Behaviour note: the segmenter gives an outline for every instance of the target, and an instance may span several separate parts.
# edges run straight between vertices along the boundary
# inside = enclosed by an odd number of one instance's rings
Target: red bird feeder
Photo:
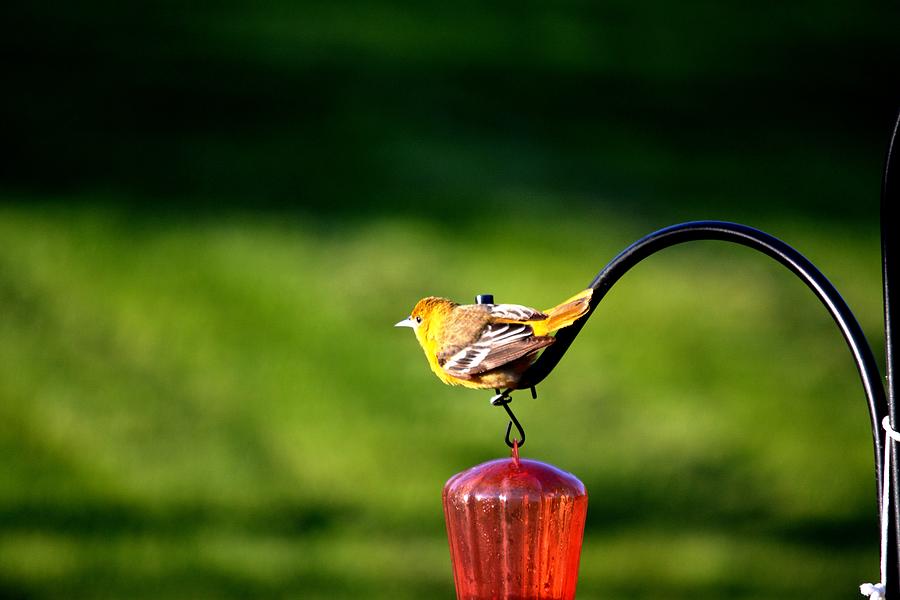
[[[515,446],[512,458],[489,461],[453,476],[443,487],[443,502],[458,600],[569,600],[574,598],[587,506],[585,486],[574,476],[548,464],[532,460],[520,459]]]

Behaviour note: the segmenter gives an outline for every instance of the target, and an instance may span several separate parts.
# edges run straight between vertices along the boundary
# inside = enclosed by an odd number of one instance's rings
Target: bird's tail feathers
[[[562,328],[570,325],[587,313],[590,308],[590,301],[593,290],[589,288],[582,291],[553,308],[543,311],[547,316],[546,320],[531,322],[535,335],[546,335]]]

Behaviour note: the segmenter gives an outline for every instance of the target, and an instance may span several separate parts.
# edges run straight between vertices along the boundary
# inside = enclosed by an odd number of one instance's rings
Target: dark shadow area
[[[0,532],[53,532],[84,537],[106,537],[147,533],[185,536],[196,535],[199,531],[218,528],[251,531],[257,534],[269,534],[289,536],[313,535],[330,529],[339,523],[347,523],[353,520],[353,509],[331,503],[275,504],[257,509],[224,509],[201,504],[163,507],[144,507],[111,503],[107,500],[92,502],[82,501],[38,502],[0,507]]]
[[[775,540],[783,544],[824,550],[829,548],[862,551],[871,548],[878,535],[878,519],[874,512],[816,518],[802,518],[780,514],[775,500],[760,492],[760,488],[745,481],[742,485],[728,481],[726,474],[710,475],[673,489],[672,482],[655,475],[648,475],[640,481],[619,481],[612,487],[608,481],[587,482],[586,487],[593,490],[615,488],[616,494],[592,494],[586,524],[586,536],[600,536],[627,532],[639,526],[674,535],[683,531],[705,532],[716,531],[757,540]],[[724,501],[716,490],[727,490],[730,496]],[[740,497],[735,497],[736,490],[740,490]]]
[[[629,212],[668,214],[674,205],[720,215],[726,206],[752,212],[871,220],[876,211],[878,167],[900,87],[895,3],[797,3],[787,7],[722,7],[712,3],[676,8],[660,2],[546,5],[464,3],[456,8],[391,2],[266,4],[90,3],[56,6],[25,2],[6,8],[0,46],[9,63],[2,109],[8,159],[0,165],[2,187],[24,201],[33,195],[123,203],[154,210],[165,205],[213,211],[227,205],[260,209],[299,209],[334,216],[413,211],[436,219],[496,203],[498,195],[523,195],[524,209],[544,207],[554,201],[529,199],[528,189],[577,205],[608,204]]]

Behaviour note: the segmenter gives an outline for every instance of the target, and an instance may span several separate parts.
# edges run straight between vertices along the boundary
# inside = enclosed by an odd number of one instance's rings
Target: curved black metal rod
[[[633,243],[603,268],[590,285],[594,291],[589,312],[577,322],[557,333],[555,343],[547,348],[523,376],[517,387],[523,389],[537,385],[553,370],[597,306],[616,282],[642,260],[659,251],[675,245],[698,240],[717,240],[731,242],[757,250],[779,262],[800,278],[813,292],[826,308],[842,333],[851,352],[864,388],[869,410],[875,456],[876,483],[880,508],[883,466],[882,462],[884,443],[881,421],[888,413],[888,406],[877,362],[858,322],[846,303],[831,283],[813,264],[794,248],[767,233],[742,224],[714,221],[698,221],[679,224],[659,230]],[[889,592],[896,584],[897,577],[893,576],[889,585]],[[890,592],[888,598],[895,598],[896,594]],[[891,563],[896,570],[896,558]]]
[[[655,232],[635,242],[617,256],[601,271],[590,285],[594,292],[588,313],[576,323],[559,331],[554,344],[549,346],[525,374],[517,387],[523,389],[537,385],[547,376],[558,363],[599,303],[615,283],[630,269],[649,256],[668,247],[696,240],[719,240],[732,242],[755,249],[777,260],[803,280],[825,306],[840,329],[853,355],[867,397],[876,451],[882,450],[881,419],[889,413],[877,363],[859,324],[840,294],[821,272],[805,257],[787,244],[764,232],[742,224],[713,221],[698,221],[674,225]]]

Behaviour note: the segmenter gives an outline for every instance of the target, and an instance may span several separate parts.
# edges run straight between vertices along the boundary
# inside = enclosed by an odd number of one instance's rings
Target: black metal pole
[[[879,509],[881,505],[884,435],[880,422],[889,413],[886,395],[877,363],[870,347],[858,322],[846,303],[831,283],[813,264],[794,248],[769,234],[745,225],[714,221],[700,221],[679,224],[655,232],[633,243],[604,267],[590,285],[594,291],[589,312],[575,324],[559,331],[554,344],[548,347],[524,375],[518,387],[523,389],[537,385],[547,376],[558,363],[599,303],[615,283],[642,260],[663,249],[683,243],[700,240],[720,240],[747,246],[765,254],[785,266],[808,286],[827,309],[843,335],[857,367],[867,400],[874,447],[876,484]],[[900,600],[898,593],[896,537],[888,545],[889,575],[886,582],[889,600]],[[897,510],[889,515],[889,532],[896,532]],[[891,484],[896,496],[898,486]],[[888,227],[883,219],[882,227]]]
[[[898,254],[896,236],[890,231],[892,223],[895,228],[896,224],[892,219],[890,213],[900,202],[900,112],[898,112],[886,157],[881,198],[881,228],[883,271],[883,282],[887,399],[892,427],[896,430],[898,426],[897,385],[895,366],[894,337],[895,333],[893,327],[898,321],[897,308],[891,301],[891,280],[897,268]],[[893,581],[889,581],[887,598],[891,600],[900,598],[900,571],[898,571],[898,540],[900,540],[900,479],[897,466],[900,452],[894,444],[891,460],[893,467],[890,474],[891,482],[891,514],[893,518],[893,527],[889,527],[888,560],[889,570]]]

